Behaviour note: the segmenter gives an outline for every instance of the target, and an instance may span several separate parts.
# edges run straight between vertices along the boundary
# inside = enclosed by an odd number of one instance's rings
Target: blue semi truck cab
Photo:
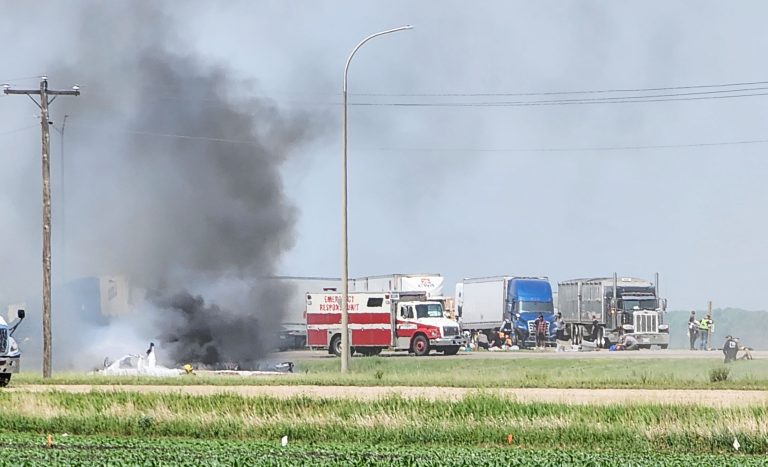
[[[535,321],[541,313],[547,324],[547,342],[553,344],[556,330],[552,289],[547,277],[498,276],[482,278],[465,279],[457,285],[455,301],[460,322],[463,330],[483,332],[491,336],[500,329],[505,320],[511,320],[520,345],[526,346],[535,345]]]
[[[547,343],[554,343],[555,327],[554,305],[552,291],[549,281],[545,278],[511,278],[507,284],[507,314],[504,319],[511,319],[516,333],[526,345],[535,345],[535,321],[539,315],[543,315],[547,328]]]

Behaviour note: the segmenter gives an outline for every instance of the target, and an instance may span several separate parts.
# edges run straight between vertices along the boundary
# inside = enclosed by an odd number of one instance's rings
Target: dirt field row
[[[369,400],[394,395],[410,398],[456,400],[468,395],[487,394],[505,397],[522,402],[549,402],[575,404],[644,404],[651,403],[674,404],[695,404],[713,407],[768,405],[768,392],[762,391],[718,390],[654,390],[632,389],[561,389],[519,388],[479,389],[431,387],[399,387],[295,386],[158,386],[146,385],[124,386],[58,385],[26,385],[22,387],[7,389],[11,391],[34,392],[56,391],[78,393],[94,391],[114,391],[152,393],[168,393],[206,395],[222,393],[233,393],[245,396],[268,396],[284,398],[299,396]]]

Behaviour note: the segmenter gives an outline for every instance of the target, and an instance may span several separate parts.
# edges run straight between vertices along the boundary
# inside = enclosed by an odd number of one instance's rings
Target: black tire
[[[7,387],[11,379],[11,374],[0,374],[0,387]]]
[[[445,347],[443,351],[444,355],[456,355],[459,351],[460,347],[458,346],[448,346],[450,347]]]
[[[603,341],[602,348],[609,349],[611,345],[612,345],[610,340],[607,338],[603,338]]]
[[[341,335],[335,335],[332,339],[330,343],[329,350],[329,352],[338,357],[340,357],[342,353],[341,344]]]
[[[669,349],[668,348],[668,344],[663,344],[659,346],[663,350]]]
[[[413,352],[416,356],[425,356],[429,355],[430,349],[429,342],[425,336],[420,334],[413,338],[411,347]]]

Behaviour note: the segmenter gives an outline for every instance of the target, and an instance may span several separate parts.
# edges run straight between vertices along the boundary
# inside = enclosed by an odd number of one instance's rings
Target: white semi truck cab
[[[25,311],[21,309],[17,311],[17,319],[13,325],[9,325],[1,315],[0,318],[0,387],[4,387],[8,385],[12,374],[19,372],[20,368],[21,353],[17,343],[13,336],[15,331],[25,316]]]

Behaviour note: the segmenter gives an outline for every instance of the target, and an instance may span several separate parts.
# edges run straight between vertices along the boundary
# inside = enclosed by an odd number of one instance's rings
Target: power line
[[[765,96],[768,92],[761,92],[733,95],[728,95],[688,97],[682,96],[695,96],[702,93],[681,93],[674,97],[676,95],[642,96],[633,97],[626,96],[611,98],[595,98],[585,99],[563,100],[521,101],[505,102],[455,102],[451,103],[441,102],[412,102],[350,103],[354,106],[382,106],[405,107],[515,107],[538,106],[579,105],[620,104],[656,102],[690,101],[701,100],[724,99]],[[753,90],[762,90],[767,88],[753,88]]]
[[[508,97],[515,96],[536,96],[559,95],[586,94],[614,93],[625,92],[649,92],[675,90],[743,86],[766,85],[768,81],[755,81],[751,82],[744,82],[713,84],[699,85],[690,85],[659,87],[651,88],[642,88],[583,90],[536,92],[476,93],[403,93],[399,94],[395,93],[357,93],[351,94],[358,96],[379,97],[481,97],[504,96]]]
[[[0,136],[7,135],[19,132],[26,130],[31,129],[37,126],[38,125],[29,125],[27,126],[18,128],[11,130],[0,132]]]
[[[674,144],[660,145],[611,146],[576,147],[546,148],[385,148],[378,148],[360,149],[367,151],[396,152],[464,152],[499,153],[548,152],[577,152],[600,151],[621,151],[644,150],[655,150],[689,148],[698,147],[709,147],[743,145],[764,144],[768,144],[768,139],[749,140]]]
[[[362,106],[366,107],[370,106],[415,107],[516,107],[539,106],[578,105],[621,104],[660,102],[689,101],[740,98],[762,96],[768,95],[768,91],[763,93],[754,93],[735,95],[669,98],[647,99],[641,99],[623,98],[623,100],[603,100],[597,101],[581,100],[573,102],[551,101],[513,102],[501,102],[497,103],[491,102],[465,103],[432,103],[420,102],[412,103],[402,102],[380,103],[350,103],[351,106]]]
[[[249,145],[261,145],[260,141],[252,140],[244,140],[205,136],[154,132],[142,130],[108,128],[91,125],[86,125],[78,123],[70,123],[70,127],[96,129],[102,132],[114,132],[148,136],[189,140],[214,142],[238,144]]]
[[[750,82],[648,88],[542,92],[526,93],[468,93],[416,94],[352,94],[358,97],[471,97],[535,96],[620,93],[705,89],[701,91],[638,95],[630,95],[560,99],[501,101],[455,102],[404,101],[400,102],[350,102],[350,106],[433,107],[510,107],[603,104],[625,104],[649,102],[667,102],[697,100],[742,98],[768,95],[768,92],[754,92],[758,91],[768,91],[768,86],[768,81],[754,81]],[[266,99],[272,104],[340,106],[341,102],[323,101],[310,101],[276,100],[267,95],[257,96],[257,98]],[[178,95],[156,95],[155,99],[201,102],[211,104],[221,103],[219,99]],[[720,89],[718,88],[742,86],[734,89]]]
[[[702,91],[694,92],[644,95],[640,96],[628,96],[606,97],[571,99],[541,100],[535,101],[490,102],[487,104],[492,105],[521,104],[537,103],[548,104],[573,103],[590,102],[608,102],[616,100],[663,98],[667,98],[689,96],[708,95],[730,93],[768,90],[768,87],[754,87],[752,88],[743,88],[728,90]]]
[[[601,146],[579,147],[544,148],[431,148],[427,147],[401,148],[388,147],[370,148],[360,148],[361,151],[402,152],[493,152],[501,153],[506,152],[571,152],[604,151],[652,150],[673,149],[699,147],[710,147],[743,145],[768,144],[768,139],[753,139],[749,140],[724,141],[716,142],[702,142],[656,145]],[[260,145],[260,142],[253,140],[232,139],[207,136],[177,134],[171,133],[163,133],[140,130],[109,128],[71,123],[70,126],[74,126],[99,130],[101,132],[109,131],[140,136],[151,136],[186,140],[251,145]]]

